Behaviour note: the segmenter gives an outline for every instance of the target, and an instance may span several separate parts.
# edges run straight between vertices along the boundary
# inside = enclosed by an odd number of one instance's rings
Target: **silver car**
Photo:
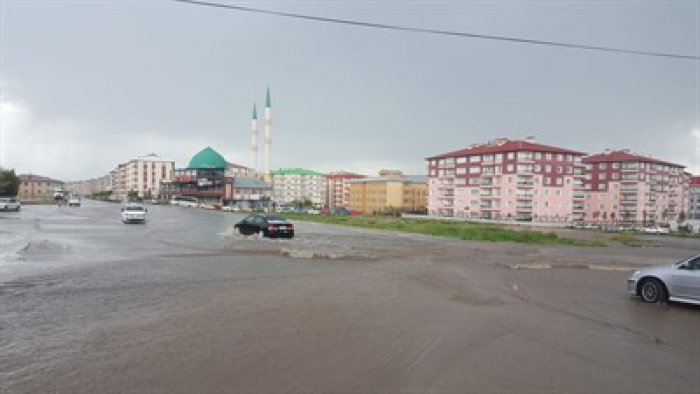
[[[634,272],[628,281],[628,291],[632,294],[640,297],[645,302],[652,303],[670,301],[690,303],[700,305],[700,254],[699,254],[670,265],[650,267]]]

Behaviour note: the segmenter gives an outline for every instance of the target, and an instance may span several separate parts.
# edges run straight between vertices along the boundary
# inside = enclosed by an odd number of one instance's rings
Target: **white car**
[[[133,204],[122,208],[121,213],[122,222],[126,224],[129,223],[145,223],[147,219],[147,209],[141,205]]]
[[[643,302],[652,303],[669,301],[685,302],[700,305],[700,254],[699,254],[669,265],[650,267],[634,272],[627,282],[628,292],[641,298]]]
[[[21,207],[21,205],[20,201],[15,198],[0,198],[0,210],[3,211],[20,211]]]
[[[79,197],[75,196],[71,196],[68,201],[68,207],[80,207],[81,205],[81,201]]]

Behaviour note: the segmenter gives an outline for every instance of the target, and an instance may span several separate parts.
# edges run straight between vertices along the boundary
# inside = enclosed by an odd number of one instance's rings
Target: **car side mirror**
[[[690,270],[691,268],[688,263],[683,263],[678,266],[678,269],[686,270]]]
[[[146,209],[143,210],[146,212],[148,212],[148,210]]]

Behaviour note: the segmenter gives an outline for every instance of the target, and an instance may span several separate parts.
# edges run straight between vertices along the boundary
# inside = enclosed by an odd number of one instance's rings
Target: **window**
[[[503,155],[501,154],[496,154],[495,157],[495,162],[497,163],[501,163],[503,159]]]
[[[469,156],[469,162],[472,163],[477,163],[481,161],[481,156],[479,155],[471,155],[473,156]]]
[[[542,153],[540,152],[536,152],[535,155],[535,159],[537,160],[541,160],[542,158]]]
[[[457,174],[465,174],[466,172],[466,168],[462,168],[464,167],[460,168],[457,168],[456,171]]]
[[[547,153],[546,156],[546,160],[551,161],[552,159],[552,155],[551,153]]]
[[[605,163],[599,163],[598,165],[598,169],[601,170],[606,170],[607,168],[607,164]]]
[[[619,162],[615,162],[611,164],[611,168],[614,169],[618,169],[620,168],[620,164]]]
[[[510,165],[507,165],[507,172],[513,172],[514,170],[514,166],[512,164],[508,164]]]
[[[475,167],[470,167],[469,169],[469,173],[472,174],[479,174],[481,172],[481,168],[477,166]]]
[[[562,185],[563,183],[563,181],[561,177],[557,177],[559,178],[556,178],[556,184],[558,185]]]
[[[515,157],[515,153],[513,152],[508,152],[507,155],[507,159],[509,160],[513,160]]]
[[[467,162],[467,158],[465,157],[459,157],[456,159],[456,163],[459,164],[465,164]]]
[[[552,170],[552,166],[550,165],[546,165],[545,167],[545,171],[546,173],[550,173]]]
[[[606,180],[606,173],[599,173],[598,175],[598,179],[602,180]]]
[[[541,172],[542,168],[541,165],[535,165],[534,167],[534,171],[537,172]]]
[[[556,172],[559,173],[563,173],[563,169],[562,166],[557,166],[556,168]]]
[[[557,154],[557,161],[563,161],[563,155],[561,154]]]

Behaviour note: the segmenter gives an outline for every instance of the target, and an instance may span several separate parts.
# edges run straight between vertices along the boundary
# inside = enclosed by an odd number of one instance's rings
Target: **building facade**
[[[687,219],[694,220],[700,220],[700,176],[692,176],[689,181],[688,212]]]
[[[533,139],[519,140],[498,139],[485,144],[476,144],[464,149],[428,158],[429,188],[428,214],[436,216],[470,219],[513,220],[552,222],[563,222],[581,219],[584,213],[583,172],[583,152],[535,143]]]
[[[584,182],[586,197],[585,204],[587,221],[600,222],[626,222],[642,224],[677,222],[687,214],[688,192],[689,177],[684,173],[684,166],[633,153],[628,150],[613,151],[609,150],[603,153],[584,158],[586,174]]]
[[[236,206],[243,210],[263,210],[267,211],[272,209],[272,185],[260,179],[239,177],[237,178],[227,178],[225,196],[224,195],[225,205]]]
[[[136,192],[140,198],[155,198],[161,193],[160,186],[162,182],[171,180],[174,176],[175,164],[173,160],[164,159],[155,154],[149,154],[119,165],[112,173],[111,181],[113,189],[113,193],[120,198],[126,198],[130,192]]]
[[[326,177],[321,173],[306,169],[294,168],[292,169],[281,169],[271,172],[273,191],[273,198],[276,204],[288,204],[297,201],[310,200],[315,206],[322,207],[326,201],[326,194],[327,184]]]
[[[177,169],[173,171],[172,179],[164,179],[161,184],[160,198],[169,201],[175,197],[183,197],[194,198],[201,205],[223,205],[225,193],[226,175],[228,168],[228,163],[221,154],[208,146],[192,157],[187,168]]]
[[[349,204],[350,185],[349,180],[365,178],[367,176],[341,171],[327,174],[326,175],[327,188],[326,193],[327,198],[326,205],[329,209],[348,208]]]
[[[18,176],[20,184],[19,185],[18,198],[21,200],[52,200],[54,197],[54,192],[60,190],[62,191],[64,186],[64,182],[44,176],[31,174],[22,174]]]
[[[421,176],[404,175],[399,172],[392,172],[391,176],[385,172],[381,172],[379,177],[368,177],[348,180],[349,188],[348,201],[350,210],[359,211],[365,214],[376,214],[401,212],[416,213],[425,213],[428,193],[427,188],[427,177]]]

